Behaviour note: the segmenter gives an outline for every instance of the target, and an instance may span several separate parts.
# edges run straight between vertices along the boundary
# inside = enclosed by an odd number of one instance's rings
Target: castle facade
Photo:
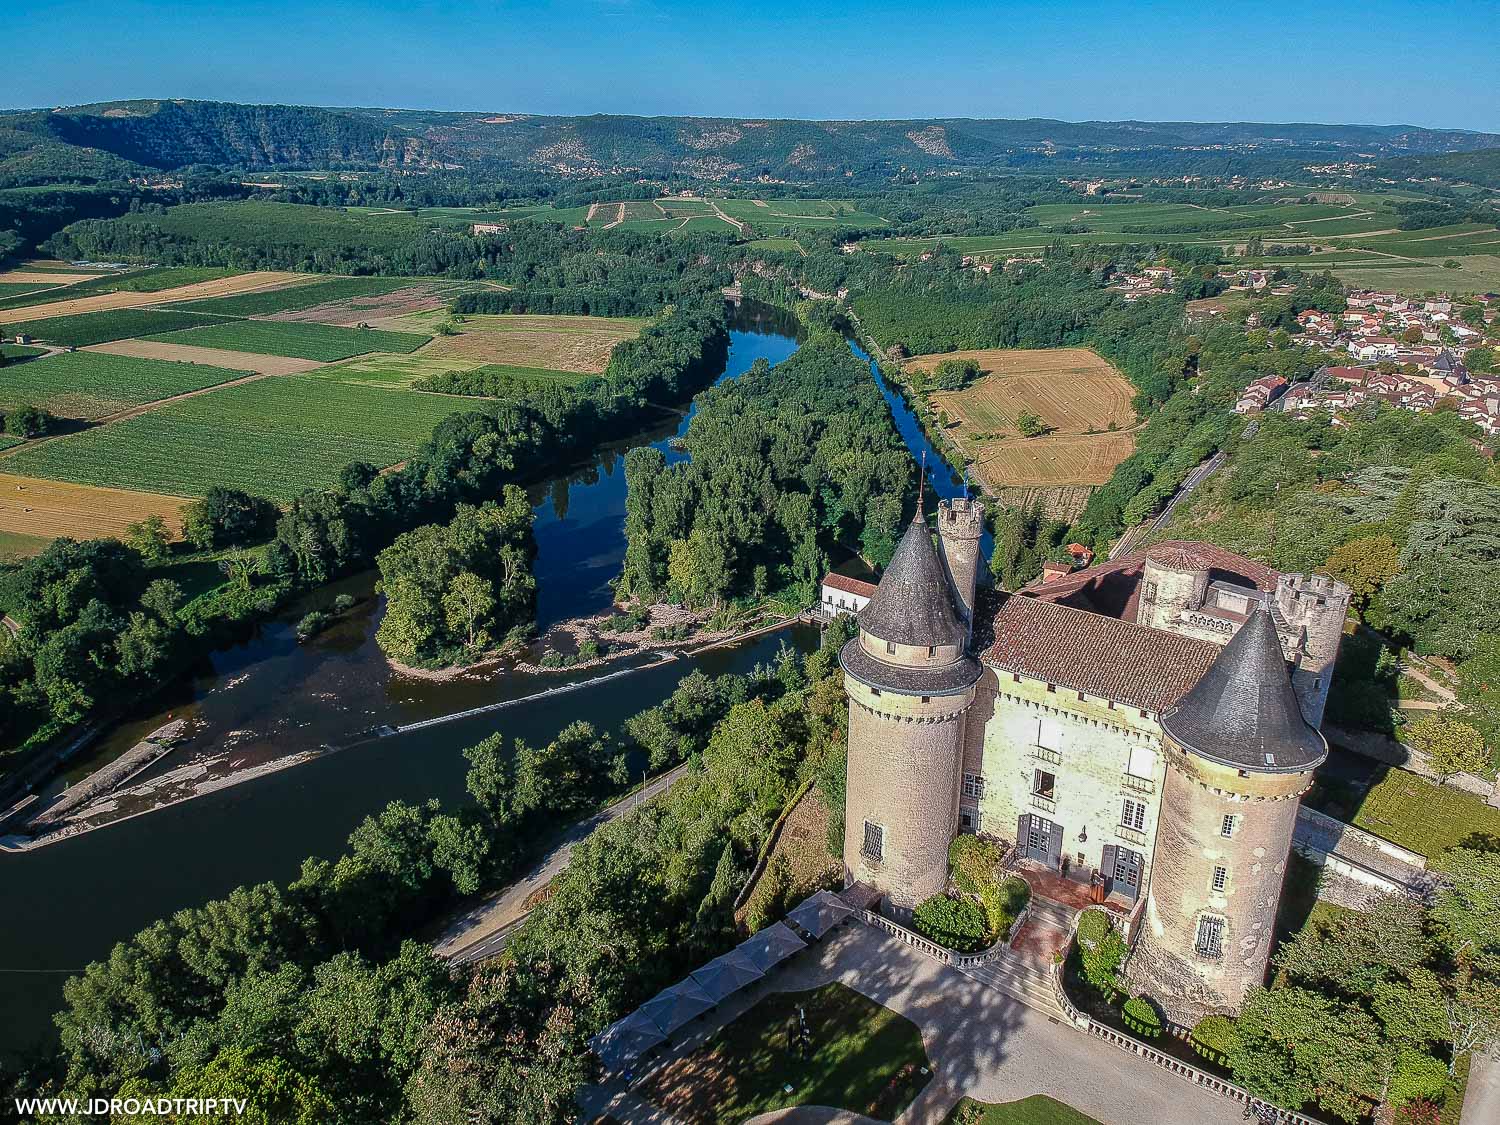
[[[939,506],[936,539],[919,513],[858,619],[860,632],[840,653],[850,707],[845,849],[846,880],[881,892],[884,908],[898,918],[948,885],[947,848],[957,833],[971,830],[1006,841],[1021,864],[1084,884],[1114,915],[1134,945],[1127,970],[1133,982],[1184,1023],[1210,1011],[1236,1011],[1248,989],[1263,982],[1298,806],[1327,750],[1320,727],[1349,598],[1348,588],[1324,576],[1286,575],[1205,543],[1167,542],[1075,573],[1055,574],[1011,596],[976,589],[984,515],[979,500],[955,499]]]

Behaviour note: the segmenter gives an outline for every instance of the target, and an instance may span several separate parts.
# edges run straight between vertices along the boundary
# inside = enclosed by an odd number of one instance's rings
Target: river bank
[[[697,644],[660,651],[648,662],[614,670],[585,680],[554,685],[531,694],[396,726],[382,726],[351,742],[310,748],[251,766],[232,754],[199,757],[160,773],[141,783],[126,784],[168,751],[170,741],[181,736],[186,725],[180,720],[158,740],[149,739],[139,745],[140,757],[128,755],[100,772],[120,779],[112,786],[96,775],[77,788],[93,788],[74,801],[59,800],[33,818],[25,827],[42,827],[34,836],[21,831],[0,837],[0,852],[25,852],[134,819],[338,753],[359,748],[378,739],[415,732],[528,704],[549,697],[585,689],[721,648],[753,641],[798,623],[801,618],[787,618],[741,632],[712,635]]]

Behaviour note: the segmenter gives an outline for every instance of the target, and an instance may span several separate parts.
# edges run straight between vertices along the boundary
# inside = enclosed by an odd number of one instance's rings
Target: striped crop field
[[[219,318],[196,313],[134,308],[122,308],[6,325],[11,334],[27,334],[43,342],[65,347],[81,347],[118,340],[169,332],[218,323]]]
[[[62,353],[5,368],[0,374],[0,412],[26,405],[38,406],[60,417],[93,420],[139,405],[212,386],[243,376],[248,373],[200,364],[174,362],[94,352]]]
[[[239,317],[264,316],[282,312],[300,310],[335,301],[358,297],[382,295],[418,284],[417,279],[378,277],[336,277],[294,286],[178,303],[174,308]]]
[[[315,374],[272,377],[228,387],[21,450],[5,461],[5,470],[19,475],[189,497],[202,495],[215,484],[289,501],[306,489],[330,487],[348,461],[361,460],[384,466],[406,459],[427,439],[438,422],[457,410],[451,397],[347,383]]]
[[[427,343],[432,337],[413,333],[339,327],[316,323],[251,320],[215,321],[206,327],[152,335],[148,339],[157,342],[332,362],[371,352],[408,353]]]

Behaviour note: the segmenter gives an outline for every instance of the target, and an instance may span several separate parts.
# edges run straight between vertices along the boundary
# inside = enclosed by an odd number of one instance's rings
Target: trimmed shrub
[[[1449,1077],[1446,1065],[1432,1056],[1407,1048],[1402,1048],[1396,1056],[1387,1090],[1387,1100],[1394,1108],[1421,1101],[1441,1102],[1448,1088]]]
[[[331,619],[329,614],[315,609],[306,614],[298,623],[296,627],[296,634],[299,639],[305,640],[314,636],[327,627]]]
[[[1084,977],[1093,988],[1108,998],[1119,991],[1116,974],[1128,950],[1123,939],[1104,910],[1088,909],[1081,914],[1077,930],[1078,948]]]
[[[342,613],[346,612],[355,606],[356,602],[355,596],[345,593],[336,596],[333,603],[333,608],[335,612]]]
[[[1239,1045],[1239,1035],[1233,1020],[1223,1015],[1211,1014],[1200,1020],[1192,1030],[1190,1041],[1195,1050],[1201,1055],[1223,1064],[1227,1055]]]
[[[1123,1007],[1124,1022],[1131,1030],[1144,1038],[1155,1038],[1162,1032],[1161,1017],[1148,999],[1141,995],[1128,999]]]
[[[946,947],[964,953],[976,951],[984,946],[986,934],[985,918],[978,905],[972,901],[939,894],[927,899],[916,908],[913,918],[913,928],[928,939]]]

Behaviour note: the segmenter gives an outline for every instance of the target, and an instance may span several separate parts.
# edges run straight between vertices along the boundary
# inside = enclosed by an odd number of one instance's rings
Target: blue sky
[[[270,0],[8,0],[0,105],[49,106],[130,97],[180,97],[242,101],[561,113],[616,113],[843,118],[963,116],[1356,122],[1500,130],[1500,0],[1419,2],[1210,3],[1172,0],[1151,3],[891,2],[831,4],[660,0],[481,2],[458,0],[372,0],[356,5]]]

